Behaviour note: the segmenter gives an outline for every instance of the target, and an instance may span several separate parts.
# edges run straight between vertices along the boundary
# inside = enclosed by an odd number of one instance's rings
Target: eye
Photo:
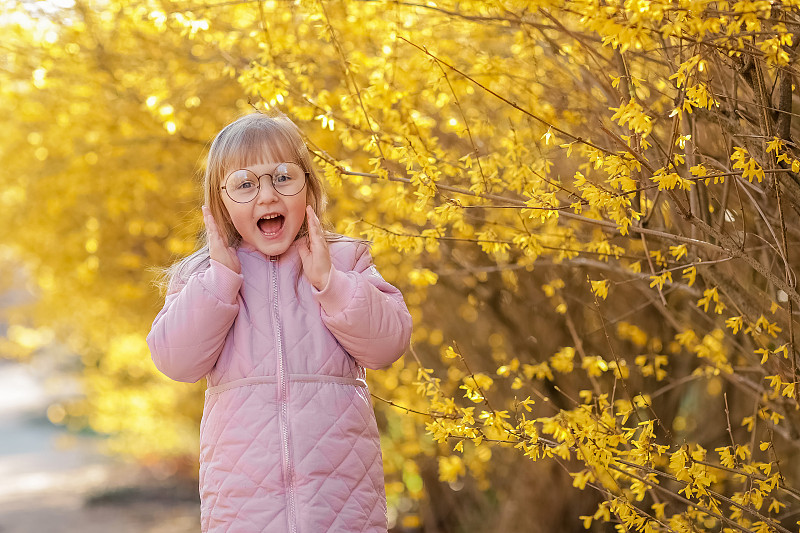
[[[234,189],[237,190],[245,190],[256,186],[256,185],[253,180],[247,179],[242,180],[242,181],[234,183]]]
[[[275,183],[284,183],[292,180],[293,178],[289,175],[285,173],[281,173],[276,175],[274,179]]]
[[[255,176],[248,172],[244,171],[237,171],[230,176],[228,180],[227,187],[230,190],[239,190],[244,191],[258,186]]]

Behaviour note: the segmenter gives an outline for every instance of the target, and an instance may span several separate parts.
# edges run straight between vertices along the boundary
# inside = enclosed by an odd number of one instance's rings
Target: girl
[[[410,340],[411,318],[400,292],[377,274],[366,245],[340,236],[327,239],[317,216],[325,204],[322,185],[312,167],[309,153],[295,125],[285,117],[275,118],[257,113],[242,117],[224,128],[211,144],[204,181],[205,201],[203,208],[207,245],[173,267],[165,303],[146,338],[156,367],[173,380],[194,382],[206,376],[208,385],[200,431],[200,479],[202,532],[387,532],[386,507],[379,436],[363,369],[387,367],[403,353]]]

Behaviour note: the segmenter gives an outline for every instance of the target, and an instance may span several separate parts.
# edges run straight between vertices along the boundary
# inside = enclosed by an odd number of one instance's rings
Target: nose
[[[278,198],[278,194],[272,184],[270,176],[267,175],[260,178],[259,189],[258,195],[256,199],[257,203],[266,204],[275,202]]]

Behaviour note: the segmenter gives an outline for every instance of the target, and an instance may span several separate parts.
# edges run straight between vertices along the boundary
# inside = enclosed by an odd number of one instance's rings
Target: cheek
[[[298,195],[299,197],[290,207],[292,218],[294,222],[293,229],[298,235],[305,222],[305,216],[306,200],[303,195]]]
[[[238,217],[232,218],[233,229],[240,235],[247,230],[245,218],[241,216],[236,216]]]
[[[222,203],[224,212],[221,216],[225,217],[217,224],[221,233],[231,232],[235,233],[236,238],[241,235],[243,222],[243,215],[234,203],[228,199],[223,199]]]
[[[298,194],[296,197],[292,197],[288,207],[292,212],[293,214],[301,217],[305,217],[305,208],[307,204],[307,200],[306,195]]]

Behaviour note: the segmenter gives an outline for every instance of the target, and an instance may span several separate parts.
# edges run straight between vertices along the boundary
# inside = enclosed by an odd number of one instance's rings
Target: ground
[[[56,393],[44,387],[44,371],[36,366],[0,361],[0,481],[0,533],[197,533],[199,529],[199,502],[196,489],[192,485],[104,455],[99,451],[102,442],[98,437],[73,435],[48,420],[46,412]]]

